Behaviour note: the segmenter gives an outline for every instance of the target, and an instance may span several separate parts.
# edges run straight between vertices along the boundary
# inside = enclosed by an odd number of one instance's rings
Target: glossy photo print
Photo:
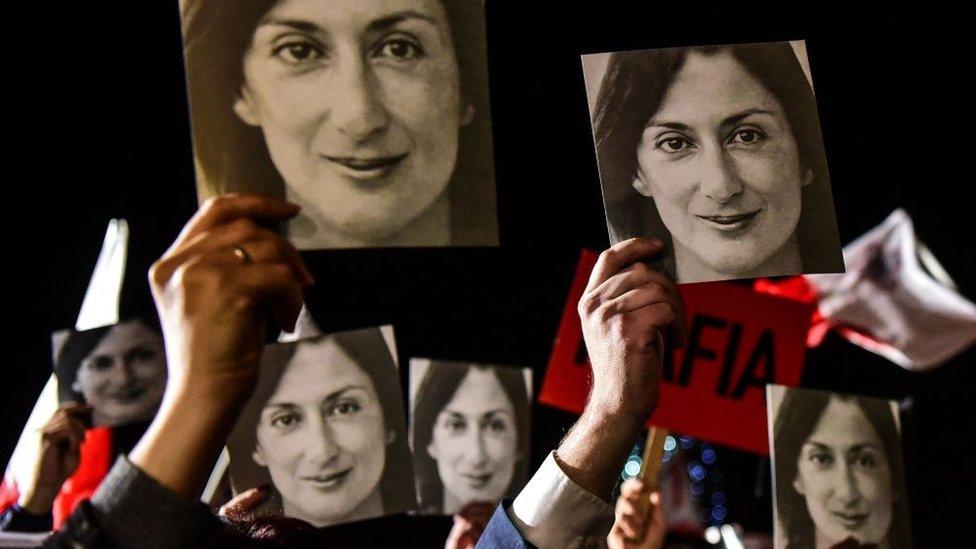
[[[320,528],[415,509],[414,479],[407,438],[403,399],[393,347],[380,328],[369,328],[266,346],[258,385],[228,441],[230,479],[234,494],[265,484],[271,485],[271,494],[257,511],[298,518]]]
[[[91,408],[91,426],[115,426],[149,421],[155,416],[163,397],[167,379],[167,368],[163,340],[157,321],[153,319],[132,319],[109,326],[83,331],[72,329],[62,330],[52,334],[52,351],[60,404],[75,402],[88,404]]]
[[[300,214],[282,227],[297,249],[471,246],[498,246],[497,212],[488,88],[484,0],[266,0],[180,0],[198,193],[200,200],[228,192],[250,192],[280,196],[303,207]]]
[[[471,503],[495,503],[504,498],[514,497],[526,482],[529,455],[531,384],[531,369],[420,359],[412,359],[410,363],[411,437],[420,508],[423,514],[455,514]]]
[[[777,549],[852,547],[866,546],[893,549],[911,548],[911,539],[897,403],[883,399],[774,385],[767,385],[773,476],[775,516],[775,545]]]
[[[656,237],[667,247],[660,265],[679,283],[817,273],[843,272],[844,266],[814,92],[803,41],[640,50],[582,55],[582,61],[609,232],[612,244],[635,236]]]

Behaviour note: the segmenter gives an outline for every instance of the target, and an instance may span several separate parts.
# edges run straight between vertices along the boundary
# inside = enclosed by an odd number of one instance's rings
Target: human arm
[[[280,222],[297,214],[296,206],[269,198],[250,195],[222,196],[207,203],[188,223],[169,250],[151,267],[150,278],[166,344],[169,379],[159,413],[130,455],[132,463],[177,494],[197,499],[236,417],[254,389],[265,338],[267,312],[274,312],[281,328],[292,329],[302,302],[301,288],[312,280],[296,251],[281,236],[258,225],[258,221]],[[243,259],[234,248],[239,246],[247,252]]]
[[[661,342],[665,332],[670,332],[679,346],[684,340],[684,307],[673,283],[663,275],[652,270],[641,262],[663,251],[661,242],[631,238],[600,254],[578,307],[593,374],[593,384],[584,412],[557,449],[539,469],[508,510],[507,516],[527,540],[540,547],[584,546],[604,543],[613,521],[613,511],[609,502],[621,468],[644,425],[657,403],[662,354]]]
[[[621,467],[658,401],[664,335],[672,326],[677,345],[683,344],[684,333],[683,302],[674,285],[666,276],[651,269],[643,261],[664,251],[660,241],[635,238],[617,244],[601,254],[593,270],[578,307],[593,376],[593,383],[584,412],[559,446],[558,462],[569,477],[581,487],[609,502]]]
[[[267,197],[225,196],[209,202],[190,220],[172,246],[152,268],[150,275],[166,346],[169,375],[163,402],[155,419],[127,459],[119,460],[87,507],[80,509],[58,537],[68,545],[92,536],[90,529],[114,546],[163,548],[201,545],[222,534],[221,524],[198,499],[208,476],[241,407],[252,393],[263,346],[268,312],[274,312],[282,328],[291,329],[301,305],[301,288],[312,281],[295,250],[280,236],[258,225],[258,221],[280,221],[295,215],[297,207]],[[237,245],[247,252],[243,257],[234,252]],[[94,541],[81,547],[101,546]]]

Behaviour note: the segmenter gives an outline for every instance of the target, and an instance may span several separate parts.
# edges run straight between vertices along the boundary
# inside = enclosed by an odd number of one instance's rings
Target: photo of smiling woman
[[[529,455],[531,378],[527,369],[419,359],[412,359],[410,365],[411,391],[411,436],[421,513],[429,514],[455,514],[471,503],[496,503],[503,498],[515,496],[526,481]]]
[[[227,192],[254,192],[280,196],[303,207],[301,213],[285,227],[289,240],[300,249],[441,246],[493,246],[498,244],[496,198],[488,94],[484,2],[478,0],[182,0],[183,34],[199,199]]]
[[[272,485],[271,495],[257,511],[301,519],[317,527],[366,519],[415,509],[414,479],[407,440],[402,394],[395,362],[379,328],[338,333],[289,343],[272,344],[265,348],[258,387],[240,417],[227,445],[230,456],[230,478],[234,494],[265,484]]]
[[[151,420],[155,415],[162,400],[167,378],[167,368],[163,341],[156,319],[133,319],[109,326],[85,331],[67,330],[56,332],[52,335],[55,374],[58,382],[59,398],[60,403],[72,402],[85,403],[91,406],[92,426],[117,426]]]
[[[584,55],[582,59],[593,120],[594,139],[611,241],[615,243],[635,236],[656,237],[665,242],[670,252],[661,266],[679,283],[844,271],[843,261],[813,88],[790,42],[658,49]]]
[[[774,490],[776,547],[786,549],[827,549],[842,544],[855,542],[879,549],[899,549],[912,547],[899,430],[894,402],[874,398],[768,385],[768,406],[773,418],[770,423]]]

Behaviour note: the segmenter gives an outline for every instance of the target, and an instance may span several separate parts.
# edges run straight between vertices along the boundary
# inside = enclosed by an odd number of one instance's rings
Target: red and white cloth
[[[958,293],[954,283],[932,254],[916,236],[911,218],[903,209],[897,209],[881,224],[847,245],[843,251],[847,273],[809,275],[776,281],[760,280],[755,284],[758,291],[807,302],[816,302],[819,308],[812,321],[808,339],[808,346],[817,346],[828,330],[834,329],[854,344],[880,355],[909,370],[927,370],[942,364],[964,350],[976,340],[976,305]]]

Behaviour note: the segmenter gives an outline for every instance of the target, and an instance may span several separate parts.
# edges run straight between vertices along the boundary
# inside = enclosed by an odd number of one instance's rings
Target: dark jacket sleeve
[[[511,500],[507,500],[499,504],[479,540],[476,547],[480,549],[536,549],[533,545],[524,539],[510,519],[505,509],[511,505]]]
[[[25,510],[15,503],[0,515],[0,531],[27,532],[47,532],[52,529],[53,519],[51,512],[43,515],[36,515]]]
[[[105,547],[151,549],[169,549],[219,546],[226,542],[228,533],[221,522],[204,504],[181,497],[161,485],[122,456],[117,461],[91,500],[79,506],[62,528],[48,539],[45,547],[69,547],[98,548]]]

